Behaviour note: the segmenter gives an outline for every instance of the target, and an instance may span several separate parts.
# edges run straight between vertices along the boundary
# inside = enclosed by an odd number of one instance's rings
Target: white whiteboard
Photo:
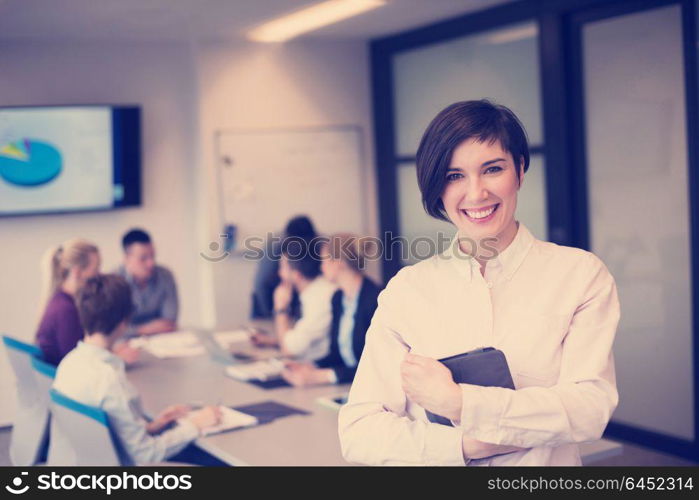
[[[250,236],[265,237],[268,232],[279,232],[291,217],[302,214],[309,215],[318,231],[326,234],[338,231],[347,231],[362,235],[366,229],[366,183],[363,177],[363,157],[361,143],[361,128],[353,126],[256,131],[220,131],[216,134],[218,158],[219,205],[222,223],[237,225],[236,247],[240,248],[242,239]]]

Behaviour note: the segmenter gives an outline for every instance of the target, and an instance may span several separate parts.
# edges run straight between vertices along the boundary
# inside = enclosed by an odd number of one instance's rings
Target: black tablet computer
[[[502,351],[493,347],[484,347],[438,360],[451,371],[455,383],[466,383],[476,385],[501,387],[515,389],[513,381],[505,355]],[[451,426],[450,419],[426,411],[428,419],[433,422]]]

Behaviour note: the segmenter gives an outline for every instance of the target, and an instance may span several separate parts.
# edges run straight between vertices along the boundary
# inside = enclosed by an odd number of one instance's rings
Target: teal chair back
[[[38,397],[47,408],[50,406],[50,395],[49,393],[56,375],[57,367],[51,364],[46,362],[39,358],[33,356],[31,363],[36,386],[38,390]]]
[[[82,404],[68,397],[55,389],[49,390],[51,401],[51,438],[48,465],[53,466],[108,466],[131,465],[122,463],[111,432],[107,414],[99,408]]]
[[[50,422],[51,418],[50,411],[50,392],[56,373],[57,368],[53,365],[33,356],[31,362],[35,381],[38,392],[37,401],[40,406],[46,409],[48,416],[45,432],[44,443],[42,447],[41,461],[46,462],[49,448],[50,434]]]
[[[34,465],[42,459],[46,451],[49,423],[48,392],[40,390],[37,384],[32,364],[33,360],[39,360],[42,355],[41,351],[37,346],[25,343],[3,334],[2,340],[15,376],[16,382],[17,406],[11,434],[10,449],[10,458],[13,465],[18,466],[29,466]]]

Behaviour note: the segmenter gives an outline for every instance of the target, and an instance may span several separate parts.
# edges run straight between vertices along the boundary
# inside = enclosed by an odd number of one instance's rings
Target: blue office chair
[[[50,395],[49,393],[55,378],[57,367],[36,357],[32,357],[31,364],[34,371],[34,375],[39,397],[48,409],[50,403]]]
[[[31,360],[42,357],[42,352],[37,346],[28,344],[3,334],[3,341],[12,367],[15,374],[17,391],[17,407],[12,430],[10,448],[10,458],[13,465],[18,466],[28,466],[37,464],[45,455],[48,436],[49,412],[47,403],[49,398],[41,392],[37,385]]]
[[[45,444],[40,460],[46,462],[46,453],[48,453],[50,436],[49,432],[50,426],[50,392],[56,373],[57,368],[53,365],[33,356],[31,362],[34,374],[35,381],[38,393],[37,398],[39,405],[47,410],[48,416],[46,429]]]
[[[51,435],[48,466],[108,466],[133,465],[122,460],[111,431],[107,415],[104,411],[99,408],[82,404],[66,396],[55,389],[49,390],[51,401]]]

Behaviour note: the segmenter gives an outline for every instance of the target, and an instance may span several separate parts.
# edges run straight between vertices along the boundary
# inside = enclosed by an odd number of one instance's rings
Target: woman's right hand
[[[220,423],[222,416],[220,408],[216,406],[208,406],[192,413],[187,419],[194,424],[200,431],[208,427],[214,426]]]

